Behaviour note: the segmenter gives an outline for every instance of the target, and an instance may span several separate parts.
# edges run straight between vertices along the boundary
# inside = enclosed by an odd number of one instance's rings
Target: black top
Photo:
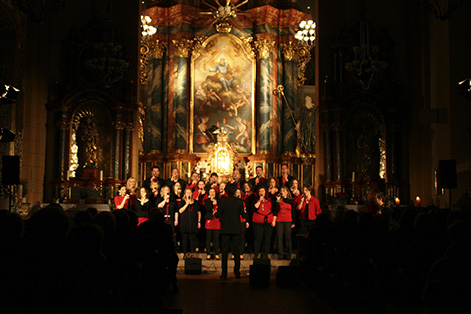
[[[149,211],[152,207],[152,202],[149,200],[142,205],[140,201],[136,199],[135,208],[136,206],[136,212],[138,216],[138,217],[149,218]]]
[[[171,180],[172,179],[167,179],[166,181],[165,179],[164,185],[170,187],[170,190],[173,191],[173,185],[176,183]],[[184,180],[180,178],[179,177],[178,181],[180,184],[182,188],[182,192],[186,188],[187,182]]]
[[[179,216],[180,232],[185,233],[197,233],[198,231],[197,225],[198,223],[198,212],[201,210],[197,201],[194,201],[194,203],[188,205],[184,212],[179,214]],[[185,206],[186,202],[182,200],[179,207],[178,208],[180,209]]]
[[[268,180],[265,178],[261,177],[259,178],[259,182],[260,183],[256,184],[256,178],[253,178],[249,180],[249,182],[253,187],[256,192],[258,188],[262,186],[267,187],[268,187]]]
[[[214,218],[212,211],[213,211],[213,204],[211,200],[209,198],[204,201],[204,205],[206,212],[205,217],[204,215],[204,220],[210,220],[213,218]],[[217,200],[216,199],[218,208],[219,208],[219,201]]]
[[[294,176],[288,175],[288,181],[283,184],[283,176],[281,176],[277,178],[280,185],[280,187],[285,186],[289,188],[291,187],[292,183],[292,181],[296,178],[292,177]]]
[[[148,178],[144,181],[143,186],[144,187],[148,189],[150,192],[150,187],[151,179],[153,178],[152,176]],[[158,177],[157,176],[157,180],[159,184],[159,186],[161,189],[164,184],[164,180],[162,178]]]
[[[236,181],[235,181],[232,183],[227,183],[226,185],[226,189],[227,191],[227,186],[231,185],[242,190],[246,181],[244,179],[240,179]]]
[[[230,197],[220,199],[218,203],[218,211],[213,215],[221,220],[221,224],[220,234],[240,234],[240,216],[247,218],[246,210],[245,212],[244,207],[244,202],[240,199],[233,196],[228,196]]]

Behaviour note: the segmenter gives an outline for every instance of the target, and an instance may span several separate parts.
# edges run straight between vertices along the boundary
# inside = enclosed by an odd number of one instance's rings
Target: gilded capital
[[[266,59],[270,57],[270,52],[272,51],[275,44],[275,41],[267,39],[261,39],[254,42],[257,53],[258,58],[261,59]]]
[[[291,41],[287,42],[289,43],[284,43],[280,45],[284,56],[285,60],[290,61],[292,61],[294,58],[296,54],[298,46],[297,44]]]
[[[152,48],[152,55],[154,59],[162,59],[165,51],[167,48],[167,43],[158,39],[153,43]]]
[[[193,40],[184,38],[180,38],[182,39],[176,39],[172,40],[172,41],[176,48],[176,54],[179,58],[180,57],[188,58],[191,47],[192,49],[193,44]]]
[[[122,130],[126,127],[126,123],[125,123],[122,121],[115,121],[113,124],[116,130]]]
[[[195,36],[193,40],[192,52],[192,56],[195,58],[199,57],[200,54],[204,47],[203,46],[204,41],[209,37],[207,36]]]

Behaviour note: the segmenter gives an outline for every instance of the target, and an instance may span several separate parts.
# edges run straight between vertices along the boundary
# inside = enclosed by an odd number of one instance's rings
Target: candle
[[[416,201],[417,207],[420,207],[421,199],[418,195],[416,198]]]
[[[352,182],[355,182],[355,172],[352,172]]]
[[[70,172],[68,169],[66,172],[66,180],[69,181],[70,177]]]
[[[100,170],[100,181],[103,181],[103,170]]]
[[[395,199],[395,202],[398,207],[400,204],[400,200],[397,196]]]

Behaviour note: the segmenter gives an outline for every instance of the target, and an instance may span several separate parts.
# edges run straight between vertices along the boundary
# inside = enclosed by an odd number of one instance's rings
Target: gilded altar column
[[[193,44],[193,40],[182,38],[172,40],[175,47],[174,67],[173,98],[173,114],[174,124],[172,127],[172,136],[173,148],[177,151],[183,151],[187,150],[188,138],[188,131],[187,127],[188,115],[188,95],[189,85],[188,60],[190,49]]]
[[[115,129],[114,134],[114,145],[113,154],[114,152],[113,161],[113,176],[115,180],[117,180],[122,179],[120,174],[121,164],[121,160],[120,155],[121,157],[122,138],[122,134],[125,126],[123,122],[121,121],[116,121],[114,124]]]
[[[259,152],[266,152],[272,149],[272,136],[273,132],[271,118],[272,120],[273,108],[272,102],[273,100],[272,87],[270,78],[272,72],[273,64],[270,58],[275,42],[274,40],[262,39],[254,42],[257,53],[257,56],[259,60],[259,83],[258,96],[259,102],[257,127],[259,135],[258,137],[259,145]]]
[[[149,51],[146,53],[152,57],[145,81],[141,80],[141,84],[150,84],[149,92],[145,100],[146,116],[145,124],[144,149],[145,153],[162,152],[163,140],[163,109],[164,103],[163,99],[164,91],[163,77],[164,69],[163,58],[167,45],[166,43],[158,39],[144,47]]]
[[[133,129],[133,125],[134,124],[130,123],[124,127],[124,135],[123,156],[123,173],[124,179],[126,179],[130,176],[131,150],[131,138]]]
[[[283,53],[284,59],[283,83],[284,89],[285,101],[283,101],[283,122],[282,126],[283,142],[283,153],[288,154],[295,154],[297,143],[297,137],[295,127],[295,123],[296,115],[295,117],[297,81],[296,67],[294,59],[297,48],[297,46],[294,42],[290,41],[287,43],[281,44],[281,48]]]

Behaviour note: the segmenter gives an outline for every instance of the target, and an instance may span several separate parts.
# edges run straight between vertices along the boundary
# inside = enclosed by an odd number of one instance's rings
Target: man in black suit
[[[160,173],[160,167],[156,165],[152,167],[151,176],[144,181],[143,186],[149,190],[150,191],[151,189],[150,184],[151,186],[151,181],[157,181],[159,185],[159,189],[160,187],[161,189],[164,184],[164,180],[163,179],[159,177]]]
[[[280,187],[285,186],[289,188],[291,187],[292,183],[292,182],[295,178],[289,174],[289,171],[288,164],[282,164],[281,168],[282,176],[278,177],[278,181],[280,185]]]
[[[240,238],[240,217],[247,218],[247,216],[244,205],[243,200],[234,196],[237,189],[235,185],[227,185],[226,191],[230,197],[220,199],[219,202],[218,211],[214,213],[215,217],[220,219],[221,224],[220,235],[221,233],[222,259],[222,272],[221,279],[227,279],[227,267],[229,250],[231,250],[234,257],[234,273],[236,278],[240,278],[240,254],[239,250]]]
[[[170,178],[165,181],[165,185],[169,186],[171,191],[173,191],[173,185],[177,182],[179,182],[182,188],[182,191],[186,188],[187,184],[188,183],[184,180],[180,178],[180,173],[178,169],[177,168],[173,168],[171,174],[171,178]]]
[[[251,183],[255,192],[260,186],[264,186],[267,187],[268,185],[268,181],[267,179],[263,177],[263,167],[261,166],[257,166],[256,169],[256,177],[249,180],[249,183]]]

